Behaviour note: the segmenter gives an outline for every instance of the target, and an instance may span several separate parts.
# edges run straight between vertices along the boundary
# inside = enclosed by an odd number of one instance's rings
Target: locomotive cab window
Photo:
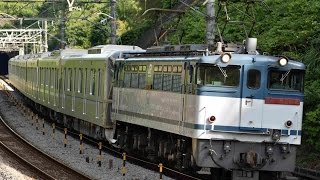
[[[283,90],[298,91],[303,92],[303,86],[304,82],[303,81],[304,75],[304,71],[298,70],[289,70],[285,71],[279,70],[271,70],[269,71],[268,80],[268,88],[272,90]]]
[[[240,70],[240,66],[230,65],[226,67],[221,67],[210,64],[200,64],[197,68],[197,85],[204,86],[226,87],[235,87],[239,85]]]
[[[248,71],[247,78],[247,87],[250,89],[258,89],[260,88],[261,76],[261,72],[258,70],[252,69]]]

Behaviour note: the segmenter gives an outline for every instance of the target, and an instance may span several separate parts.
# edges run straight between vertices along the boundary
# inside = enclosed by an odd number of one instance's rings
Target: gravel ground
[[[0,111],[3,117],[12,128],[32,144],[58,160],[77,170],[82,172],[93,179],[143,179],[147,180],[152,179],[159,179],[159,174],[157,173],[126,162],[127,172],[126,176],[122,176],[121,170],[122,164],[122,159],[114,157],[112,155],[102,152],[102,166],[98,168],[97,159],[99,152],[97,148],[86,144],[84,144],[84,154],[79,154],[79,141],[69,136],[67,138],[67,147],[64,147],[63,141],[64,139],[64,134],[59,131],[55,131],[55,138],[53,138],[52,133],[51,125],[45,123],[45,135],[42,134],[42,127],[36,130],[35,123],[32,127],[30,117],[25,117],[22,113],[13,103],[9,101],[6,95],[2,92],[0,92]],[[109,169],[109,160],[113,160],[113,168]],[[0,178],[1,178],[3,171],[8,171],[0,167]],[[85,160],[89,157],[90,162],[88,164]],[[162,179],[171,179],[165,176],[164,175]],[[20,178],[11,178],[14,179],[22,179]],[[10,179],[9,177],[4,179]],[[8,174],[10,177],[10,172]]]

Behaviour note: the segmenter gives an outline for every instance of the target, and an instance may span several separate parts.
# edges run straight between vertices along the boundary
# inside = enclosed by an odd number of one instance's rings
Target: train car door
[[[264,66],[248,65],[244,65],[243,70],[243,81],[241,101],[240,122],[240,130],[257,131],[261,131],[262,123],[262,111],[264,103],[263,93],[264,89],[263,77],[264,77]]]

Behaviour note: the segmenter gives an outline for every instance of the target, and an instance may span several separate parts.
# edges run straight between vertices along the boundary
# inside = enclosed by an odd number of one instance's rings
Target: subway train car
[[[87,50],[75,49],[60,50],[49,53],[31,55],[17,56],[9,60],[9,79],[12,85],[24,95],[27,99],[28,103],[32,105],[37,111],[41,112],[44,116],[63,124],[67,127],[78,131],[97,139],[106,139],[105,134],[112,130],[113,126],[110,119],[112,79],[112,59],[121,57],[123,52],[129,52],[133,51],[140,52],[145,51],[136,46],[100,45]]]
[[[128,152],[142,155],[151,161],[169,164],[180,170],[190,170],[202,173],[209,169],[213,177],[220,179],[224,176],[216,176],[232,170],[232,179],[260,179],[286,171],[293,171],[295,166],[296,148],[301,142],[301,134],[303,103],[303,83],[305,67],[302,63],[280,56],[270,56],[260,55],[256,50],[256,39],[248,39],[246,47],[217,44],[215,51],[208,51],[204,45],[191,45],[156,47],[144,51],[137,47],[123,46],[96,46],[85,52],[74,52],[63,55],[63,52],[39,57],[15,57],[9,61],[9,78],[13,85],[28,98],[39,111],[70,128],[83,132],[87,135],[100,139],[105,139],[115,146]]]

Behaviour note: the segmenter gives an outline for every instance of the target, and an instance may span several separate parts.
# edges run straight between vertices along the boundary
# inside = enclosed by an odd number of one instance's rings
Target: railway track
[[[9,152],[10,155],[14,156],[14,158],[28,165],[33,172],[37,174],[44,179],[78,179],[85,180],[90,178],[80,173],[57,161],[51,157],[43,153],[39,150],[27,142],[23,139],[5,124],[1,116],[0,117],[0,144],[1,148]]]
[[[0,115],[0,148],[8,154],[18,161],[22,163],[32,172],[41,179],[79,179],[81,180],[90,179],[90,178],[72,169],[42,152],[22,138],[22,137],[15,133],[4,121]]]

